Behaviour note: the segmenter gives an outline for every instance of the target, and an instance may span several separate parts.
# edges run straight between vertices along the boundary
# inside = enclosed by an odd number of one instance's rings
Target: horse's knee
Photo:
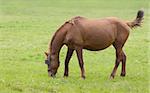
[[[121,57],[117,57],[116,62],[115,66],[116,65],[117,67],[120,63],[121,59]]]

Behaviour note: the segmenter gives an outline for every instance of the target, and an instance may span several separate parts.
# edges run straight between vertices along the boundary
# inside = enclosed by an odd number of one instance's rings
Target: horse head
[[[45,63],[48,67],[48,71],[47,69],[48,73],[48,75],[51,77],[55,77],[56,72],[57,74],[57,70],[55,66],[56,65],[51,64],[55,62],[52,62],[51,58],[49,53],[45,52],[46,57],[45,62]]]

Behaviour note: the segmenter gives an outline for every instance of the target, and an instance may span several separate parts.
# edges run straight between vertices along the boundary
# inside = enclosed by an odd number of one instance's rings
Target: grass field
[[[0,93],[150,93],[150,86],[149,75],[150,71],[149,66],[149,58],[150,54],[148,52],[150,49],[149,45],[150,39],[150,32],[148,32],[150,13],[148,5],[148,0],[83,0],[22,0],[0,0]],[[66,53],[66,48],[65,46],[62,48],[60,56],[61,62],[57,75],[56,79],[49,78],[47,74],[47,67],[44,63],[44,51],[47,51],[48,46],[48,42],[50,41],[52,36],[59,26],[60,26],[67,20],[73,17],[78,15],[83,16],[90,18],[101,18],[109,16],[115,16],[127,20],[132,20],[135,18],[136,14],[139,9],[144,9],[145,13],[145,17],[144,22],[142,28],[133,29],[130,33],[129,39],[125,45],[124,49],[127,55],[127,76],[123,78],[120,75],[121,65],[118,69],[117,74],[114,80],[109,80],[109,76],[113,68],[115,59],[115,51],[112,46],[105,50],[96,52],[84,51],[84,57],[86,73],[86,79],[82,80],[80,77],[80,71],[75,53],[70,63],[70,76],[67,78],[63,78],[64,65],[64,61]]]

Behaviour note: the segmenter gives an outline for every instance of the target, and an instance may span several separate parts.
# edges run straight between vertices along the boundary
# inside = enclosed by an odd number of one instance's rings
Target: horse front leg
[[[84,80],[85,78],[85,73],[84,66],[83,57],[83,53],[82,48],[77,48],[79,49],[76,49],[77,56],[78,58],[79,64],[81,71],[81,76]]]
[[[67,77],[68,76],[68,72],[69,70],[68,65],[73,53],[74,49],[71,49],[68,47],[67,53],[65,61],[65,67],[64,76]]]

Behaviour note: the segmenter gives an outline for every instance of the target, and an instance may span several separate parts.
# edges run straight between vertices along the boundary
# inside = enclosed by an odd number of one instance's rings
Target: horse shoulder
[[[79,25],[79,22],[80,18],[78,19],[73,19],[69,21],[72,25],[69,30],[68,30],[64,41],[66,45],[67,45],[73,48],[78,45],[81,46],[82,46],[83,42],[83,39],[81,29]]]

